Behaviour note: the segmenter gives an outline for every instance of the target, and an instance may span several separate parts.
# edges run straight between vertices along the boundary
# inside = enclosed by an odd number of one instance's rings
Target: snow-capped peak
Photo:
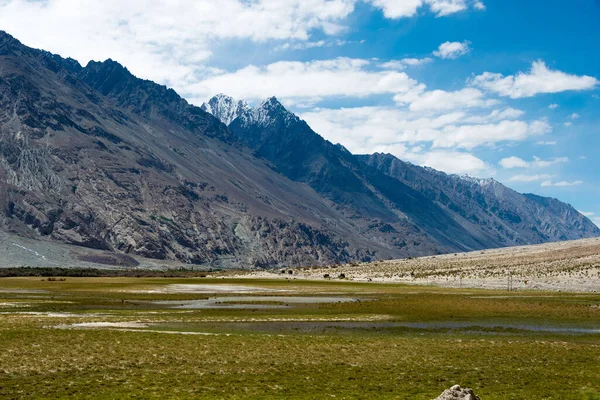
[[[234,120],[241,115],[250,112],[251,108],[245,101],[237,101],[232,97],[222,94],[218,94],[209,100],[208,103],[202,103],[201,109],[213,115],[226,125],[228,125]]]
[[[265,127],[282,117],[284,122],[289,123],[299,119],[294,114],[290,112],[280,103],[276,97],[271,97],[263,101],[256,107],[252,108],[244,101],[238,101],[229,96],[223,94],[219,94],[210,99],[207,103],[202,104],[201,108],[206,112],[210,113],[229,126],[234,120],[238,119],[242,125],[254,124]]]

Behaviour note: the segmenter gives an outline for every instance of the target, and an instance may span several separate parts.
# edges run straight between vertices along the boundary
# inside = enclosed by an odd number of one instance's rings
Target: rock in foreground
[[[458,385],[456,385],[451,388],[443,392],[436,400],[480,400],[480,398],[474,394],[473,390],[469,388],[462,388]]]

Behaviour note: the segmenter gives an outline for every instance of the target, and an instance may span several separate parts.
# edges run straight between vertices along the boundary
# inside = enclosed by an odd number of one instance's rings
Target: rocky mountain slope
[[[599,236],[600,232],[595,225],[571,206],[554,199],[528,194],[520,194],[492,179],[485,180],[446,174],[429,168],[425,168],[404,162],[389,154],[376,154],[357,157],[386,174],[397,179],[422,193],[441,207],[459,223],[472,231],[477,231],[481,235],[487,237],[491,247],[498,247],[540,243],[578,239],[583,235],[587,237]]]
[[[0,201],[2,229],[26,236],[56,240],[65,243],[147,257],[229,266],[325,264],[342,260],[371,259],[376,252],[390,258],[393,252],[364,237],[325,200],[306,185],[300,185],[275,172],[270,164],[257,158],[233,140],[228,129],[210,114],[190,105],[166,87],[136,78],[116,62],[91,63],[85,69],[73,61],[26,47],[8,35],[0,33]]]
[[[531,244],[598,236],[600,231],[595,225],[572,207],[557,200],[531,195],[522,195],[492,179],[478,179],[448,175],[438,171],[413,165],[386,154],[354,156],[341,146],[331,144],[311,130],[309,126],[284,108],[274,97],[251,109],[247,109],[229,124],[230,130],[242,141],[255,150],[255,154],[274,163],[281,172],[293,180],[305,182],[338,205],[350,217],[367,217],[374,221],[406,236],[406,226],[398,226],[396,219],[405,216],[416,225],[410,229],[421,230],[437,242],[458,250]],[[379,237],[390,244],[397,246],[390,238]],[[237,103],[231,98],[230,104]],[[362,229],[369,231],[368,225]]]
[[[489,239],[495,230],[470,232],[471,227],[449,210],[449,206],[374,165],[321,138],[273,98],[254,108],[221,95],[201,108],[189,104],[169,88],[137,78],[116,61],[90,62],[85,68],[73,60],[26,47],[6,33],[0,33],[0,230],[21,236],[146,257],[226,267],[308,265],[372,260],[459,251],[512,244]],[[597,234],[583,216],[579,227],[571,223],[572,214],[557,217],[566,206],[557,201],[527,196],[541,216],[534,227],[546,236],[525,237],[533,243],[575,236],[586,237]]]

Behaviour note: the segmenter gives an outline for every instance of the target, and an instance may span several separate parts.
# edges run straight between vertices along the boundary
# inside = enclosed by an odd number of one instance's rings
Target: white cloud
[[[539,141],[535,143],[538,145],[549,146],[553,146],[557,144],[557,141]]]
[[[467,54],[470,50],[470,41],[465,41],[463,42],[445,42],[439,46],[438,50],[434,51],[433,54],[437,57],[444,59],[455,59],[461,56]]]
[[[569,158],[567,157],[558,157],[551,160],[543,160],[538,157],[534,156],[534,161],[530,164],[534,167],[538,167],[541,168],[548,167],[555,164],[565,163],[569,162]]]
[[[508,109],[500,110],[496,109],[487,115],[477,115],[468,117],[463,121],[466,123],[477,124],[481,124],[489,122],[505,120],[512,120],[520,118],[525,114],[522,110],[511,108],[506,108]]]
[[[542,174],[540,175],[516,175],[510,178],[508,182],[534,182],[551,179],[554,176],[546,174]]]
[[[593,212],[589,212],[579,211],[578,209],[578,212],[584,216],[588,217],[592,217],[596,214]]]
[[[576,113],[573,113],[570,118],[574,120],[579,119],[580,117],[580,115]]]
[[[570,122],[566,122],[565,121],[564,126],[568,127],[572,126],[572,122],[568,121]]]
[[[565,181],[553,182],[549,180],[547,181],[542,182],[541,186],[544,187],[565,187],[578,186],[584,183],[584,182],[579,180],[577,181],[571,181],[573,182]]]
[[[424,65],[429,63],[434,60],[430,58],[424,58],[420,59],[416,58],[406,58],[399,60],[391,60],[387,62],[383,63],[379,65],[380,68],[398,70],[402,70],[408,67],[414,67]]]
[[[517,114],[518,110],[510,109],[506,112],[495,110],[491,114],[482,116],[473,116],[464,111],[456,111],[439,114],[424,113],[391,107],[357,107],[337,109],[316,109],[299,115],[317,132],[334,143],[341,143],[354,153],[390,152],[403,159],[422,165],[426,165],[452,173],[466,173],[486,176],[491,174],[493,169],[469,151],[474,148],[506,141],[519,141],[548,128],[546,121],[534,121],[530,122],[499,119],[503,115]],[[473,124],[466,122],[473,118],[486,123]]]
[[[476,1],[473,7],[477,10],[482,10],[480,11],[486,10],[486,7],[483,2],[479,1]]]
[[[434,61],[430,58],[424,58],[420,59],[416,58],[406,58],[402,60],[401,61],[408,66],[419,66]]]
[[[430,6],[432,11],[437,14],[438,17],[444,16],[456,13],[467,9],[467,5],[465,0],[425,0]]]
[[[433,142],[433,147],[453,147],[469,149],[485,145],[493,145],[500,142],[511,141],[521,141],[531,137],[550,132],[551,128],[547,121],[540,120],[529,122],[504,120],[497,123],[493,123],[478,125],[445,126],[438,137]]]
[[[529,163],[526,161],[518,157],[513,156],[506,158],[502,159],[499,163],[502,167],[506,169],[521,168],[525,168],[529,167]]]
[[[353,44],[363,44],[366,42],[364,40],[356,41],[349,41],[337,39],[333,40],[306,41],[287,42],[274,48],[274,51],[295,50],[305,50],[314,48],[331,47],[338,47]]]
[[[382,8],[385,17],[394,19],[412,17],[417,14],[417,11],[422,7],[428,6],[431,12],[435,13],[437,17],[441,17],[467,10],[469,8],[467,0],[367,0],[377,7]],[[473,4],[473,8],[477,10],[484,10],[485,7],[481,1],[477,1]]]
[[[499,163],[502,167],[506,169],[521,168],[530,168],[528,167],[543,168],[548,167],[552,165],[561,163],[565,163],[569,161],[569,157],[561,157],[555,158],[551,160],[544,160],[536,156],[533,157],[533,161],[526,161],[518,157],[514,157],[503,158]]]
[[[452,151],[438,151],[431,151],[420,154],[412,154],[404,155],[405,160],[424,166],[429,167],[452,174],[465,174],[483,176],[488,176],[494,173],[485,162],[472,154],[464,152]]]
[[[418,86],[418,82],[408,77],[407,73],[395,71],[371,71],[366,68],[370,66],[369,60],[342,58],[307,62],[298,62],[280,61],[263,67],[249,66],[234,72],[219,74],[187,87],[186,92],[194,99],[204,99],[218,93],[226,93],[234,97],[250,100],[266,98],[274,94],[283,99],[307,99],[327,97],[363,97],[376,94],[390,94],[406,92]]]
[[[402,94],[395,95],[394,99],[398,104],[410,103],[410,111],[442,110],[452,110],[464,108],[474,108],[489,107],[500,103],[496,100],[490,99],[485,99],[483,94],[480,90],[472,88],[467,88],[453,92],[449,92],[441,90],[427,91],[420,92],[421,87],[415,86],[415,90]]]
[[[596,78],[588,76],[580,76],[572,75],[559,71],[550,70],[543,61],[537,61],[532,64],[531,72],[527,73],[520,72],[516,75],[504,76],[501,74],[486,72],[474,78],[470,81],[471,85],[485,89],[503,96],[507,96],[515,99],[518,98],[531,97],[541,93],[557,93],[567,91],[577,91],[593,89],[600,83]]]
[[[313,31],[321,31],[328,35],[339,33],[345,19],[353,12],[356,0],[258,0],[254,1],[236,0],[186,0],[172,1],[150,0],[103,0],[49,0],[39,1],[17,0],[1,0],[0,5],[0,27],[29,45],[72,57],[84,64],[91,60],[115,59],[127,66],[133,73],[141,77],[169,85],[181,91],[189,84],[199,80],[210,72],[203,65],[211,55],[213,43],[231,39],[243,39],[258,42],[288,40],[308,41]]]
[[[245,40],[257,43],[275,42],[275,46],[283,41],[291,41],[289,45],[301,48],[328,46],[331,41],[311,40],[316,32],[327,36],[338,35],[346,29],[345,25],[359,1],[365,1],[383,10],[388,18],[408,17],[414,15],[419,7],[426,6],[428,10],[439,14],[448,14],[450,9],[444,3],[465,3],[457,0],[274,0],[181,0],[173,1],[151,0],[35,0],[0,0],[0,27],[28,45],[75,58],[84,65],[91,60],[114,59],[127,66],[135,75],[167,85],[185,94],[187,87],[211,75],[214,70],[205,66],[216,47],[229,40]]]
[[[550,109],[555,109],[559,108],[559,105],[557,104],[552,104],[547,107]]]
[[[370,0],[373,5],[382,9],[385,17],[394,19],[401,18],[411,17],[416,14],[418,9],[423,6],[423,0],[406,0],[402,1],[392,0]]]

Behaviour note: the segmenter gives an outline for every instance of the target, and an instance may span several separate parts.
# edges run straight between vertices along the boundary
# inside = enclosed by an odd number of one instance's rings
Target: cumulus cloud
[[[366,0],[371,2],[373,5],[382,9],[385,17],[394,19],[411,17],[417,14],[418,10],[422,7],[428,7],[431,12],[435,13],[437,17],[442,17],[464,11],[469,8],[469,2],[466,0]],[[484,4],[480,1],[472,2],[472,7],[477,10],[485,10]]]
[[[473,86],[485,89],[497,94],[515,99],[520,98],[531,97],[543,93],[557,93],[567,91],[576,91],[589,90],[595,88],[600,82],[595,77],[587,76],[578,76],[555,70],[550,70],[543,61],[537,61],[532,64],[531,70],[527,73],[521,72],[516,75],[503,76],[502,74],[486,72],[472,79],[469,83]]]
[[[75,58],[83,64],[91,60],[115,59],[124,64],[136,75],[165,84],[183,92],[186,86],[201,80],[214,71],[206,66],[216,47],[228,40],[248,40],[257,43],[293,41],[289,46],[304,47],[326,46],[331,41],[311,40],[316,32],[330,37],[345,31],[347,20],[359,1],[364,1],[382,10],[387,18],[413,17],[420,6],[439,15],[448,15],[456,5],[450,7],[445,3],[465,3],[457,0],[271,0],[184,0],[172,1],[150,0],[45,0],[41,1],[19,0],[0,0],[0,27],[18,38],[28,45]]]
[[[504,120],[482,124],[467,124],[468,114],[458,111],[437,115],[428,115],[387,107],[359,107],[339,109],[317,109],[301,115],[315,130],[334,142],[341,142],[353,151],[363,152],[376,146],[391,143],[417,144],[425,143],[436,149],[447,148],[470,150],[480,146],[489,145],[507,141],[520,141],[550,129],[546,121],[534,121]]]
[[[329,35],[341,32],[343,20],[354,10],[355,0],[283,0],[279,1],[261,0],[254,1],[230,0],[215,1],[201,0],[162,1],[158,0],[129,0],[125,2],[118,0],[51,0],[39,1],[17,0],[2,0],[0,4],[0,26],[29,45],[72,57],[84,64],[91,60],[115,59],[124,64],[136,75],[172,86],[180,90],[211,72],[203,66],[211,55],[213,44],[223,40],[238,39],[260,42],[291,39],[309,41],[312,31],[321,31]]]
[[[426,0],[430,5],[432,11],[437,14],[438,17],[444,16],[456,13],[467,9],[466,1],[462,0],[438,0],[440,1],[432,0]]]
[[[399,156],[404,156],[405,159],[416,164],[429,167],[452,174],[465,174],[481,176],[486,176],[493,175],[493,171],[484,161],[470,153],[455,151],[444,151],[437,150],[421,153],[400,154]]]
[[[584,183],[584,182],[580,180],[569,182],[571,181],[565,181],[553,182],[549,180],[547,181],[542,182],[541,186],[544,187],[563,187],[578,186]]]
[[[461,56],[467,54],[471,50],[469,41],[462,42],[446,42],[441,44],[437,50],[433,52],[434,56],[444,59],[455,59]]]
[[[544,120],[537,120],[531,122],[504,120],[497,123],[492,123],[477,125],[463,125],[457,126],[451,125],[444,127],[440,134],[433,142],[433,147],[455,147],[469,149],[485,145],[493,145],[500,142],[511,141],[521,141],[531,137],[543,134],[551,131],[550,125]]]
[[[472,88],[467,88],[452,92],[440,90],[428,91],[421,91],[422,87],[415,86],[413,91],[396,95],[393,99],[400,104],[410,103],[409,107],[411,111],[440,110],[451,110],[465,108],[473,108],[490,107],[500,103],[496,100],[492,99],[486,99],[484,95],[480,90]]]
[[[445,112],[412,111],[408,108],[388,107],[357,107],[337,109],[315,109],[299,115],[317,132],[334,143],[339,142],[355,153],[389,152],[401,158],[420,165],[424,165],[452,173],[467,173],[480,176],[488,176],[494,172],[493,168],[472,153],[475,148],[510,141],[520,141],[551,128],[543,121],[525,121],[505,119],[505,117],[522,116],[522,111],[513,109],[495,110],[488,114],[474,115],[466,110],[452,110]]]
[[[215,75],[195,84],[190,85],[185,89],[191,98],[204,99],[216,93],[226,93],[234,97],[250,100],[266,98],[274,94],[283,99],[307,99],[327,97],[364,97],[377,94],[390,94],[406,92],[412,90],[418,86],[418,82],[410,78],[406,73],[388,70],[380,71],[373,71],[369,69],[370,61],[361,59],[338,58],[336,59],[304,62],[280,61],[263,67],[249,66],[234,72]]]
[[[561,163],[565,163],[569,161],[569,157],[561,157],[555,158],[551,160],[544,160],[536,156],[533,157],[533,161],[526,161],[518,157],[512,156],[514,157],[503,158],[499,163],[502,167],[506,169],[521,168],[530,168],[528,167],[543,168],[548,167],[552,165]]]
[[[556,109],[560,106],[557,104],[552,104],[547,107],[550,109]]]
[[[579,119],[580,117],[580,115],[576,113],[573,113],[570,118],[573,120]]]
[[[506,158],[502,159],[499,163],[502,167],[506,169],[521,168],[527,168],[529,165],[529,163],[522,159],[518,157],[513,156]]]
[[[538,145],[549,146],[553,146],[557,144],[557,141],[539,141],[535,143]]]

